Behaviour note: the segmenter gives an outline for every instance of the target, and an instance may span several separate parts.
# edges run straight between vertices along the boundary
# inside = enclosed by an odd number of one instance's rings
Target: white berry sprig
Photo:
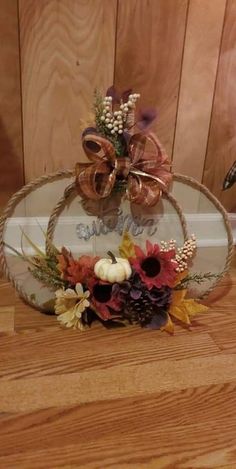
[[[164,252],[168,252],[174,249],[176,250],[176,255],[172,260],[178,264],[178,266],[176,269],[177,272],[184,272],[188,267],[188,260],[189,260],[194,256],[196,249],[196,238],[194,234],[192,234],[190,238],[185,241],[183,247],[178,248],[176,249],[176,240],[171,239],[170,241],[161,241],[161,251]]]
[[[136,101],[140,98],[140,94],[135,93],[129,95],[127,102],[123,102],[119,105],[119,109],[113,111],[113,101],[111,96],[107,96],[103,98],[102,104],[103,108],[102,111],[102,115],[100,116],[100,120],[103,126],[105,126],[107,132],[114,136],[115,135],[122,135],[127,126],[128,115],[132,109],[133,112],[136,106]]]

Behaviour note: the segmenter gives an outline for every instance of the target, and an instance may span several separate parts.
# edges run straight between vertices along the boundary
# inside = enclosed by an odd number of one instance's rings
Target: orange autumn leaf
[[[187,309],[189,316],[193,316],[200,313],[208,311],[209,308],[206,306],[198,302],[193,299],[189,299],[185,300],[185,308]]]
[[[173,334],[174,332],[174,325],[169,315],[168,314],[168,319],[166,324],[164,325],[166,326],[160,327],[161,331],[165,331],[169,333],[169,334]]]
[[[179,320],[186,324],[190,325],[191,321],[190,322],[190,317],[208,310],[208,307],[204,306],[193,299],[186,299],[185,297],[188,290],[174,290],[172,298],[172,302],[169,310],[169,314]]]

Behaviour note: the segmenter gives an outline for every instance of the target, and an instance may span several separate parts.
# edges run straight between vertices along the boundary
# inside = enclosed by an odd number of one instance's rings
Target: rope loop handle
[[[27,184],[23,187],[11,197],[0,219],[0,267],[3,273],[12,284],[23,300],[24,300],[31,306],[40,310],[45,311],[45,309],[34,303],[18,282],[14,275],[10,271],[7,261],[5,251],[4,235],[6,227],[7,221],[12,215],[18,203],[33,190],[53,181],[63,178],[71,178],[74,174],[74,170],[63,170],[48,175],[44,175],[37,179]],[[228,239],[228,253],[224,267],[218,278],[211,286],[200,298],[205,298],[213,290],[221,278],[225,275],[229,268],[234,252],[234,245],[230,222],[226,211],[216,197],[212,195],[207,188],[193,179],[179,174],[173,174],[173,180],[185,183],[203,193],[213,204],[221,214],[225,225]],[[58,217],[71,196],[75,193],[75,184],[73,181],[66,189],[63,195],[54,208],[50,216],[47,229],[46,252],[50,253],[50,241],[53,241],[54,232]],[[169,201],[175,209],[179,217],[183,232],[184,239],[188,239],[188,233],[186,220],[183,212],[179,204],[171,193],[164,192],[163,197]]]

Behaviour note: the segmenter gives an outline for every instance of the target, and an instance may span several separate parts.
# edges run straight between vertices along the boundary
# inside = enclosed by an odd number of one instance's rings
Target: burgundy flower
[[[93,279],[87,283],[91,294],[90,301],[91,308],[95,310],[95,311],[102,320],[107,320],[112,319],[116,316],[120,316],[122,308],[122,301],[120,295],[120,288],[118,284],[113,284],[100,281]]]

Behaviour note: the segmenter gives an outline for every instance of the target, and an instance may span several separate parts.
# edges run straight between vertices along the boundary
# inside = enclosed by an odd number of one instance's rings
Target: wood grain
[[[23,185],[23,168],[22,145],[21,110],[20,76],[19,55],[18,27],[17,4],[17,0],[1,0],[0,31],[0,210],[6,203],[10,195]]]
[[[27,469],[35,468],[50,469],[81,467],[87,469],[173,469],[234,469],[236,458],[236,366],[235,336],[236,332],[236,257],[231,269],[231,276],[224,279],[208,301],[212,309],[195,320],[191,332],[181,330],[177,325],[174,337],[157,331],[146,331],[136,327],[129,327],[122,330],[106,331],[99,324],[86,333],[60,329],[55,317],[48,317],[26,306],[13,295],[13,290],[4,279],[0,279],[0,315],[15,310],[15,332],[2,332],[0,346],[0,467]]]
[[[127,362],[136,364],[137,348],[139,352],[138,364],[148,364],[167,359],[182,360],[186,355],[190,358],[216,355],[220,349],[211,338],[208,333],[191,334],[185,338],[185,349],[182,348],[182,336],[169,338],[163,335],[159,338],[158,349],[156,345],[156,334],[149,334],[139,330],[132,334],[132,342],[130,338],[130,331],[113,332],[107,337],[107,332],[99,329],[88,333],[96,344],[96,360],[94,360],[94,352],[91,352],[91,344],[87,337],[82,337],[75,331],[69,331],[67,336],[64,331],[50,329],[39,332],[32,331],[29,335],[15,335],[11,337],[2,337],[0,345],[0,353],[4,359],[0,364],[0,376],[9,381],[27,377],[56,375],[60,373],[67,374],[73,372],[75,365],[78,372],[97,370],[107,370],[111,366],[125,366]],[[12,354],[13,350],[20,346],[24,348],[20,357]],[[70,356],[65,356],[65,349],[70,335]],[[109,343],[109,355],[104,347],[104,340]],[[42,348],[42,341],[47,341],[47,349]],[[4,308],[0,308],[0,319],[4,314]],[[77,350],[83,346],[79,356]],[[40,366],[37,358],[40,354]],[[122,341],[122,350],[119,346]]]
[[[15,308],[10,306],[6,306],[8,307],[0,307],[0,333],[3,332],[14,332],[14,322]]]
[[[177,172],[191,176],[195,178],[201,182],[203,173],[209,129],[217,68],[225,10],[226,1],[218,0],[212,2],[208,0],[191,0],[189,5],[182,72],[180,93],[173,156],[173,170]]]
[[[141,93],[140,105],[147,107],[156,107],[158,111],[158,120],[155,129],[167,152],[171,155],[173,142],[180,78],[187,8],[187,1],[183,0],[131,0],[119,2],[117,29],[117,42],[115,72],[115,84],[121,91],[130,87],[135,91]]]
[[[236,95],[235,91],[236,61],[235,47],[236,39],[236,2],[233,0],[228,0],[220,56],[215,95],[209,138],[203,181],[221,201],[228,211],[233,211],[236,207],[236,185],[231,189],[225,192],[221,192],[224,178],[235,159],[236,151]]]
[[[59,411],[54,409],[25,414],[23,420],[21,413],[17,417],[9,416],[3,418],[5,432],[1,430],[1,442],[4,447],[4,455],[0,459],[4,464],[15,463],[17,468],[24,464],[27,468],[34,463],[37,467],[65,467],[63,463],[88,468],[136,468],[162,467],[166,468],[175,467],[179,468],[222,467],[221,463],[234,461],[235,451],[234,434],[230,436],[235,424],[235,417],[228,421],[228,426],[224,425],[224,433],[220,427],[223,422],[222,409],[227,401],[226,414],[235,404],[235,384],[224,386],[205,386],[195,391],[157,394],[149,397],[134,399],[129,398],[122,400],[122,408],[120,400],[63,408]],[[63,451],[59,454],[57,445],[63,442]],[[22,444],[18,444],[17,437],[21,432]],[[97,430],[92,439],[91,432],[93,428]],[[107,448],[105,452],[101,450],[103,446]],[[189,440],[196,443],[189,445]],[[190,439],[185,437],[188,432]],[[199,423],[199,413],[202,417]],[[122,435],[121,429],[125,429]]]
[[[97,86],[103,93],[113,81],[115,37],[116,7],[116,0],[68,0],[64,1],[50,0],[35,1],[31,0],[20,0],[20,26],[22,69],[24,144],[25,173],[27,182],[39,175],[63,168],[73,168],[77,161],[85,158],[81,148],[81,119],[86,119],[92,107],[94,90]]]
[[[79,373],[74,371],[72,373],[49,376],[24,379],[20,378],[12,382],[3,378],[0,384],[0,391],[1,409],[5,412],[23,412],[55,406],[82,404],[90,402],[130,397],[135,397],[152,394],[158,390],[160,392],[174,390],[179,390],[212,384],[220,384],[236,381],[236,355],[227,354],[227,356],[219,356],[208,358],[187,358],[180,361],[172,360],[164,360],[160,363],[144,364],[135,363],[134,366],[130,365],[127,370],[126,366],[111,366],[105,370],[84,371]]]

